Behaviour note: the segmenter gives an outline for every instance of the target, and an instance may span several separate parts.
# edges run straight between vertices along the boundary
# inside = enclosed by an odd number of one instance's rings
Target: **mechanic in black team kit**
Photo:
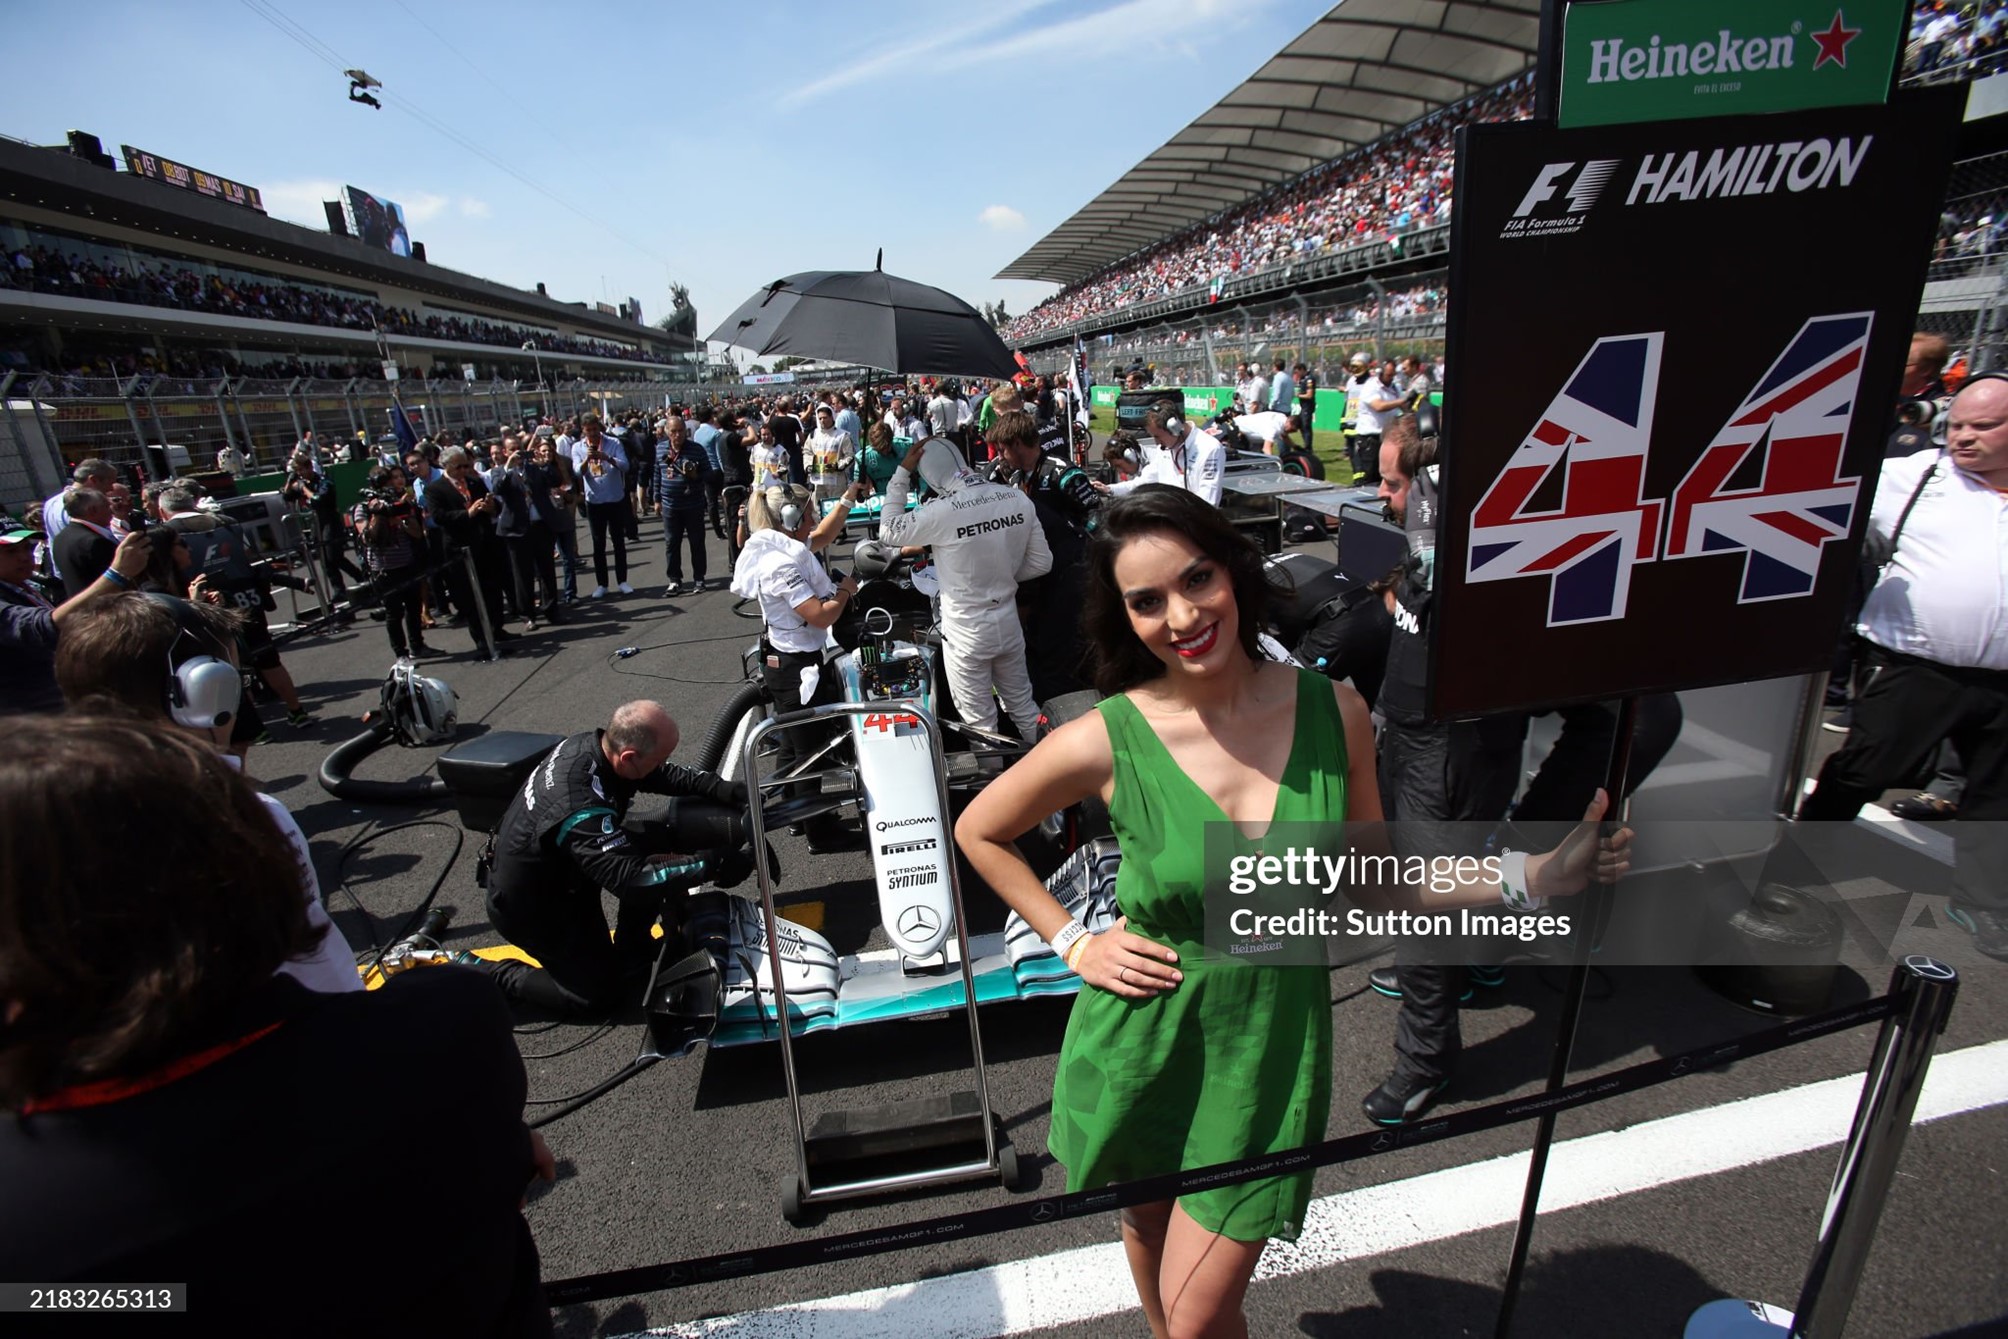
[[[541,969],[519,961],[480,964],[510,998],[562,1013],[604,1014],[614,1006],[624,985],[645,972],[653,957],[652,927],[661,916],[668,936],[676,931],[681,896],[705,879],[728,887],[752,872],[750,854],[726,850],[699,855],[650,853],[621,824],[638,792],[707,799],[738,809],[746,803],[746,788],[709,772],[668,762],[680,739],[677,725],[660,703],[637,701],[618,707],[607,729],[583,732],[564,740],[534,772],[511,802],[496,832],[486,904],[493,927],[538,959]],[[599,898],[603,888],[621,904],[611,943]]]

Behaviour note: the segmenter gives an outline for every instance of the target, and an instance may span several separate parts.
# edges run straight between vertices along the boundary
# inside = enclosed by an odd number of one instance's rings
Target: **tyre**
[[[1319,480],[1326,479],[1326,470],[1323,462],[1313,454],[1301,451],[1290,451],[1281,457],[1282,471],[1287,474],[1293,474]]]
[[[736,691],[714,721],[698,752],[694,765],[702,770],[717,771],[735,737],[739,737],[740,722],[749,712],[763,709],[765,700],[764,686],[756,682],[748,682]]]
[[[804,1210],[804,1188],[799,1177],[792,1174],[785,1179],[782,1192],[782,1210],[785,1221],[794,1226],[802,1226],[806,1217]]]
[[[1017,1150],[1012,1144],[1005,1142],[1000,1145],[998,1150],[1000,1182],[1007,1191],[1016,1192],[1025,1188]]]

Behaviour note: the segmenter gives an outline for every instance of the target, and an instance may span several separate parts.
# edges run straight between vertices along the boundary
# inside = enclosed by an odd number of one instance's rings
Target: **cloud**
[[[982,210],[978,217],[979,222],[995,230],[1002,231],[1011,231],[1022,229],[1027,221],[1020,211],[1007,205],[993,204]]]
[[[1202,36],[1210,51],[1220,35],[1243,27],[1272,0],[1127,0],[1100,10],[1053,22],[1017,22],[1055,0],[1022,0],[993,9],[969,24],[847,64],[783,96],[777,105],[784,110],[799,107],[836,91],[887,74],[939,74],[1038,54],[1094,51],[1099,49],[1154,50],[1196,59],[1201,54],[1189,37]],[[985,36],[1012,24],[999,38]]]
[[[442,215],[448,208],[451,202],[449,197],[426,192],[420,192],[402,199],[394,195],[388,197],[402,205],[407,224],[424,224]]]
[[[892,71],[937,70],[964,64],[958,49],[966,50],[974,39],[1047,5],[1054,0],[1022,0],[988,9],[980,18],[961,27],[940,32],[918,41],[882,50],[876,55],[847,64],[784,95],[777,104],[783,111],[800,107],[841,89],[877,78]]]
[[[465,217],[483,219],[489,218],[492,213],[491,207],[486,201],[472,197],[463,197],[458,204],[460,214]]]

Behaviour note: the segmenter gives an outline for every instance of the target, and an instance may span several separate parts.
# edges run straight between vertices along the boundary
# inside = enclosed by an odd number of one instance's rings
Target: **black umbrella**
[[[869,272],[806,272],[775,281],[747,300],[707,338],[768,354],[848,362],[893,373],[944,374],[1009,379],[1021,369],[1012,354],[980,312],[942,290],[874,270]]]

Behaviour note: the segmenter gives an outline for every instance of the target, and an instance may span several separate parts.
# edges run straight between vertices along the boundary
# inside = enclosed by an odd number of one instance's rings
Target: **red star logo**
[[[1845,28],[1843,12],[1837,9],[1829,29],[1812,35],[1819,49],[1813,68],[1817,70],[1827,63],[1832,62],[1844,69],[1847,65],[1846,46],[1860,34],[1861,30]]]

